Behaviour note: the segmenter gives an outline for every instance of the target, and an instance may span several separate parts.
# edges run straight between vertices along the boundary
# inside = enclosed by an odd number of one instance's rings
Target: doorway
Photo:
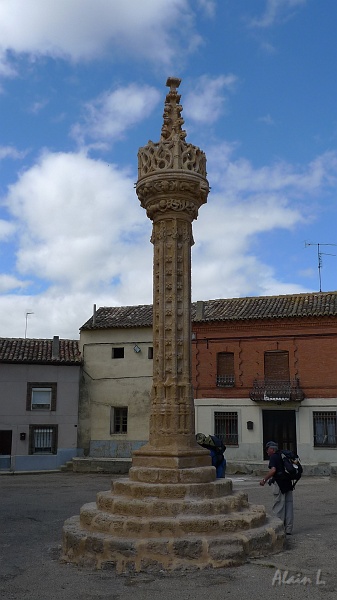
[[[268,458],[265,448],[267,442],[272,440],[276,442],[281,450],[283,448],[297,452],[296,429],[296,414],[295,410],[263,410],[263,447],[264,459]]]
[[[11,455],[12,449],[12,430],[0,430],[0,455]]]

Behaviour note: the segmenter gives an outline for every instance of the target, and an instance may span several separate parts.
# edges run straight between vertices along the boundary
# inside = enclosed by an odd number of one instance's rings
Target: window
[[[28,382],[27,387],[26,410],[42,410],[55,411],[56,409],[57,387],[57,383],[49,383],[42,382],[38,383],[34,383]]]
[[[226,446],[238,446],[238,412],[214,412],[214,435],[218,437],[223,441]]]
[[[153,359],[153,347],[148,347],[148,359]]]
[[[288,351],[271,351],[269,352],[265,352],[264,357],[264,372],[265,380],[272,381],[289,381],[289,355]]]
[[[326,411],[324,412],[313,412],[314,441],[314,447],[337,447],[336,438],[336,411]]]
[[[127,434],[128,407],[111,407],[110,430],[110,434]]]
[[[57,425],[31,425],[29,429],[30,443],[30,454],[57,454],[57,434],[58,430]]]
[[[234,353],[230,352],[223,352],[217,354],[217,374],[216,385],[219,387],[234,387],[235,383],[234,368]]]
[[[112,359],[117,359],[124,358],[124,347],[114,347],[116,348],[112,348]]]

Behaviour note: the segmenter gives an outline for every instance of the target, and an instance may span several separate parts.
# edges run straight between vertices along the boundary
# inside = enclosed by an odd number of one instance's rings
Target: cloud
[[[292,17],[296,9],[306,4],[307,0],[267,0],[265,10],[261,17],[257,18],[251,19],[250,23],[250,27],[257,28],[267,28],[279,23],[281,23]]]
[[[10,222],[3,219],[0,219],[0,241],[6,241],[12,236],[15,231],[15,227],[13,223]]]
[[[258,118],[258,121],[263,123],[269,126],[275,125],[275,121],[274,120],[271,116],[272,115],[268,114],[262,117]]]
[[[220,116],[226,111],[227,94],[233,91],[237,82],[237,77],[232,74],[226,75],[221,75],[217,77],[202,76],[198,79],[193,87],[184,97],[184,106],[189,119],[198,123],[211,124],[217,121]]]
[[[152,0],[113,2],[109,0],[59,0],[47,3],[43,0],[2,0],[0,4],[0,57],[2,56],[0,71],[4,75],[14,75],[16,67],[15,58],[21,55],[37,58],[46,56],[79,62],[103,57],[111,59],[130,56],[138,60],[147,60],[158,65],[170,65],[175,57],[179,57],[191,47],[199,45],[200,36],[194,31],[193,12],[187,0]],[[212,2],[204,3],[211,11]]]
[[[0,146],[0,161],[4,159],[10,158],[13,159],[20,159],[24,158],[27,153],[27,151],[20,151],[15,148],[16,147],[10,146]]]
[[[216,4],[215,0],[197,0],[197,3],[200,8],[205,12],[206,16],[210,17],[211,18],[215,16],[216,8]]]
[[[145,85],[141,86],[133,83],[125,87],[121,87],[113,91],[105,92],[91,102],[85,103],[83,120],[73,126],[71,134],[80,144],[84,143],[85,138],[89,138],[102,141],[111,140],[115,140],[123,136],[124,132],[133,125],[149,116],[151,112],[158,102],[161,96],[155,88]]]
[[[45,152],[33,166],[20,174],[16,182],[10,186],[5,202],[10,218],[7,225],[9,233],[15,234],[16,248],[16,264],[10,276],[5,274],[0,282],[3,292],[0,298],[0,314],[7,315],[1,324],[3,336],[23,335],[26,311],[34,312],[30,319],[28,335],[34,337],[76,337],[80,326],[89,318],[94,303],[100,306],[152,303],[152,276],[153,248],[150,243],[151,225],[134,192],[135,174],[89,157],[83,152],[61,153]],[[208,204],[200,208],[200,218],[193,224],[195,243],[192,255],[193,299],[308,291],[299,285],[278,280],[273,269],[254,251],[256,241],[261,234],[292,231],[306,222],[310,199],[330,185],[334,187],[337,170],[337,155],[328,152],[300,169],[283,162],[256,169],[247,159],[234,157],[238,147],[229,143],[207,148],[212,188]],[[22,295],[22,286],[26,286],[26,293]]]
[[[312,218],[310,198],[314,198],[316,194],[334,181],[337,174],[336,153],[326,153],[304,167],[296,169],[291,165],[284,163],[278,163],[256,170],[248,160],[241,158],[234,160],[232,155],[236,148],[226,144],[207,149],[208,163],[210,167],[209,177],[213,184],[208,204],[200,208],[200,217],[194,225],[195,239],[196,243],[193,252],[193,299],[207,299],[217,297],[229,297],[291,293],[306,291],[301,285],[277,280],[274,270],[254,254],[253,250],[255,241],[263,233],[294,230]]]
[[[37,164],[21,174],[17,182],[9,188],[6,204],[19,233],[17,257],[17,269],[20,274],[31,277],[37,274],[39,278],[64,286],[69,291],[103,287],[113,280],[124,280],[126,269],[132,265],[136,269],[144,254],[140,252],[131,257],[132,245],[148,233],[144,224],[146,220],[133,188],[133,180],[127,172],[102,162],[93,160],[80,153],[45,153]]]
[[[0,294],[8,293],[10,291],[22,289],[26,288],[29,284],[29,282],[27,282],[20,280],[13,276],[4,274],[0,274]]]

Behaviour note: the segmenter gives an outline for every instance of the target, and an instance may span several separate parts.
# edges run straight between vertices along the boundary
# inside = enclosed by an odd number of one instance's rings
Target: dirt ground
[[[282,553],[261,559],[254,559],[243,566],[229,569],[216,569],[193,572],[125,575],[116,575],[113,570],[94,571],[60,563],[59,559],[62,527],[68,517],[77,514],[84,503],[94,501],[96,492],[109,489],[111,484],[111,475],[59,473],[51,474],[1,475],[0,482],[0,597],[4,600],[130,600],[130,593],[138,600],[168,600],[176,596],[183,600],[204,600],[209,596],[214,600],[223,600],[231,595],[236,599],[248,600],[276,598],[321,598],[328,600],[337,599],[337,478],[321,477],[303,477],[294,493],[295,519],[294,534],[287,539],[286,546]],[[260,488],[256,476],[233,477],[234,489],[247,491],[250,503],[265,504],[269,513],[272,499],[269,487]]]

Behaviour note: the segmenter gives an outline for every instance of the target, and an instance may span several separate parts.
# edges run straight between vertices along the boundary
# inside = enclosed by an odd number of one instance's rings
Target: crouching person
[[[215,436],[211,435],[207,436],[199,432],[196,436],[196,440],[198,444],[205,448],[209,450],[211,456],[212,464],[216,469],[216,478],[224,478],[226,470],[226,460],[224,454],[226,447],[220,439]]]

